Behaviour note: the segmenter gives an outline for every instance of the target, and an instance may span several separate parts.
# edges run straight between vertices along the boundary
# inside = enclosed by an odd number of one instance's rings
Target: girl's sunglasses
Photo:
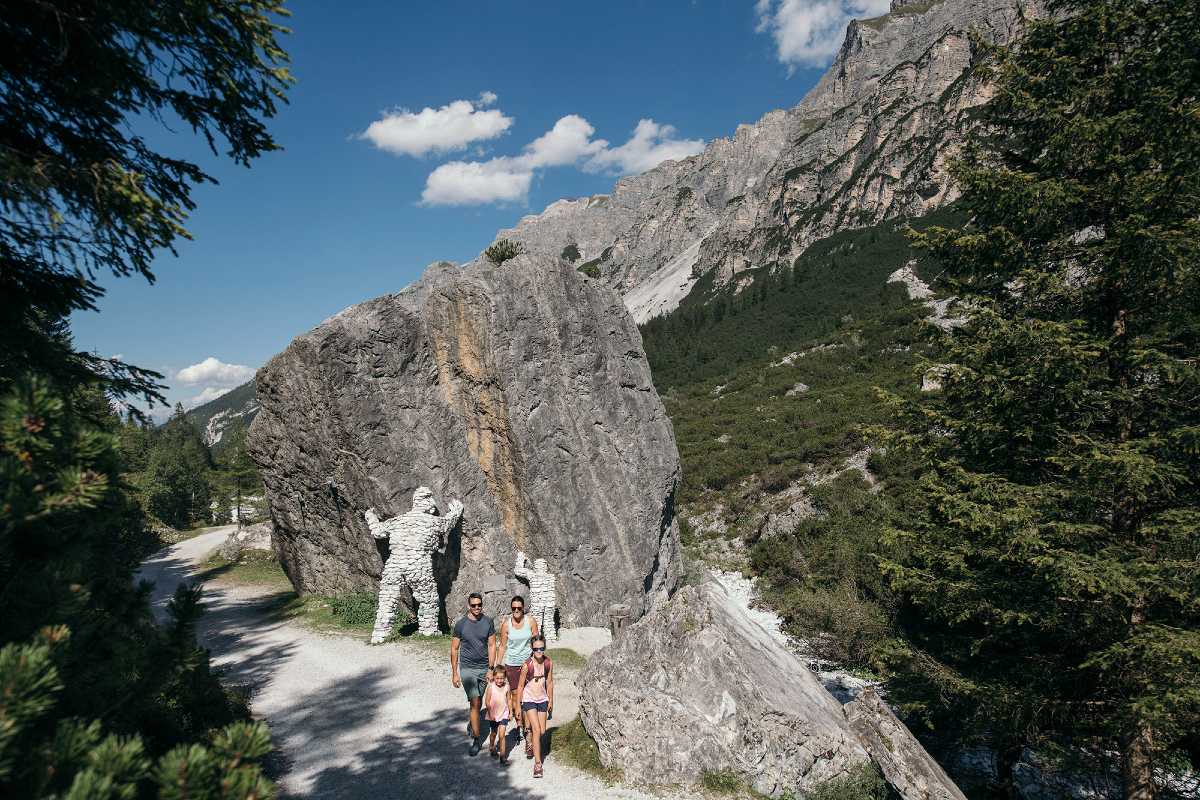
[[[534,647],[536,648],[532,648],[532,652],[545,652],[546,647],[545,649],[544,647],[538,648]]]

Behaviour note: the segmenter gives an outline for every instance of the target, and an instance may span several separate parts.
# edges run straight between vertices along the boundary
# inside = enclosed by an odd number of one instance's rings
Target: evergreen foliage
[[[177,405],[174,414],[162,428],[156,431],[142,486],[149,512],[159,519],[176,528],[186,528],[199,521],[207,521],[210,515],[212,458],[199,433],[187,418],[181,406]]]
[[[4,490],[0,520],[0,662],[0,795],[19,797],[80,796],[134,796],[147,781],[150,764],[161,757],[200,768],[221,752],[223,738],[214,739],[212,752],[201,745],[213,729],[236,722],[243,712],[226,697],[194,639],[194,623],[199,611],[199,590],[181,587],[170,605],[170,618],[164,626],[155,625],[147,603],[148,586],[134,587],[132,572],[143,552],[141,513],[121,482],[116,418],[100,425],[87,419],[105,400],[96,388],[65,398],[40,379],[15,387],[0,403],[0,483]],[[231,740],[261,739],[265,733],[237,727],[221,735]]]
[[[204,136],[215,155],[220,141],[233,161],[243,164],[276,147],[261,118],[273,116],[291,79],[277,37],[284,29],[274,20],[286,12],[276,0],[184,0],[162,3],[15,0],[6,4],[0,31],[0,274],[0,391],[26,373],[53,375],[68,385],[97,378],[116,396],[134,394],[159,399],[158,373],[74,350],[62,333],[70,312],[94,309],[103,292],[98,275],[141,275],[153,281],[150,265],[156,252],[189,235],[183,226],[194,184],[214,181],[197,164],[156,153],[128,123],[174,117]]]
[[[498,266],[509,260],[521,255],[524,251],[524,246],[519,242],[507,239],[501,239],[491,245],[484,251],[484,255],[487,260],[494,265]]]
[[[914,518],[894,531],[893,544],[905,556],[885,562],[894,587],[910,602],[913,640],[931,661],[927,708],[969,710],[997,744],[1006,781],[1022,746],[1048,741],[1122,754],[1126,797],[1149,798],[1156,794],[1154,765],[1200,726],[1200,174],[1200,5],[1184,0],[1132,3],[1115,0],[1064,0],[1013,49],[993,51],[989,69],[999,89],[986,114],[992,136],[970,148],[955,169],[971,224],[916,234],[914,240],[939,258],[973,320],[947,342],[948,370],[940,394],[917,405],[891,399],[910,424],[887,437],[891,447],[910,454],[926,469]]]
[[[277,147],[264,127],[291,80],[276,38],[283,30],[275,20],[285,12],[275,0],[185,0],[151,3],[16,0],[6,3],[0,24],[0,357],[0,727],[0,796],[30,798],[259,798],[273,792],[257,764],[270,747],[265,728],[244,722],[245,710],[226,695],[194,637],[200,590],[180,588],[161,626],[151,618],[148,587],[133,585],[133,571],[149,544],[139,496],[177,520],[207,512],[208,450],[181,426],[168,426],[162,435],[114,416],[109,402],[132,396],[161,402],[158,373],[74,350],[67,321],[72,311],[96,309],[102,275],[152,277],[151,259],[183,237],[194,185],[213,180],[195,164],[151,150],[140,127],[168,118],[180,120],[239,164]],[[154,478],[142,495],[126,482],[126,475]],[[167,448],[180,448],[179,464],[166,457]]]

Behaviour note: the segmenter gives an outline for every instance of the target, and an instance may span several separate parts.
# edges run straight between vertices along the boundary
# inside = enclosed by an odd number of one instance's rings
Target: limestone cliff
[[[794,108],[769,113],[753,125],[741,125],[731,138],[714,140],[702,153],[681,161],[666,162],[645,174],[620,180],[611,194],[558,202],[498,235],[522,241],[530,251],[563,258],[577,266],[592,262],[605,282],[619,290],[638,322],[675,308],[700,276],[715,269],[718,284],[735,281],[743,270],[790,262],[811,242],[838,230],[928,212],[957,197],[946,166],[974,122],[973,111],[989,97],[989,89],[968,74],[976,56],[968,33],[976,30],[986,41],[1009,42],[1019,34],[1025,20],[1040,13],[1041,0],[928,0],[912,3],[895,2],[889,15],[850,23],[842,49],[816,87]]]
[[[251,432],[251,449],[261,469],[275,525],[275,548],[297,590],[327,594],[376,588],[383,561],[362,515],[371,506],[385,518],[408,510],[413,488],[429,485],[442,509],[451,498],[465,504],[463,522],[444,556],[435,556],[435,571],[452,620],[469,591],[491,589],[489,612],[505,609],[517,549],[545,559],[558,578],[560,620],[567,625],[604,624],[607,604],[628,601],[637,616],[674,588],[679,570],[673,502],[680,466],[671,426],[653,386],[637,329],[614,292],[557,259],[523,255],[497,268],[483,261],[464,268],[441,262],[406,290],[350,307],[302,336],[260,370],[257,379],[261,409]]]

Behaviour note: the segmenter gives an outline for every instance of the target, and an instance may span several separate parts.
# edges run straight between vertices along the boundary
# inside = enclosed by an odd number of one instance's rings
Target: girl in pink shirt
[[[493,667],[491,677],[485,690],[483,701],[486,718],[490,724],[489,744],[491,758],[498,758],[502,765],[508,765],[506,727],[509,721],[509,702],[505,668],[501,664]]]
[[[545,732],[548,718],[552,717],[553,699],[552,661],[546,656],[546,640],[540,633],[531,639],[531,657],[522,667],[518,694],[520,698],[522,711],[525,716],[528,733],[526,740],[526,757],[534,759],[533,775],[536,779],[542,777],[542,738]]]

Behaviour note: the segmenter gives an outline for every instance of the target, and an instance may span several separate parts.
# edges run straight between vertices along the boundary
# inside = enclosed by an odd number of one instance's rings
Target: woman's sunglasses
[[[515,605],[511,606],[511,610],[515,612],[523,611],[523,606]]]

